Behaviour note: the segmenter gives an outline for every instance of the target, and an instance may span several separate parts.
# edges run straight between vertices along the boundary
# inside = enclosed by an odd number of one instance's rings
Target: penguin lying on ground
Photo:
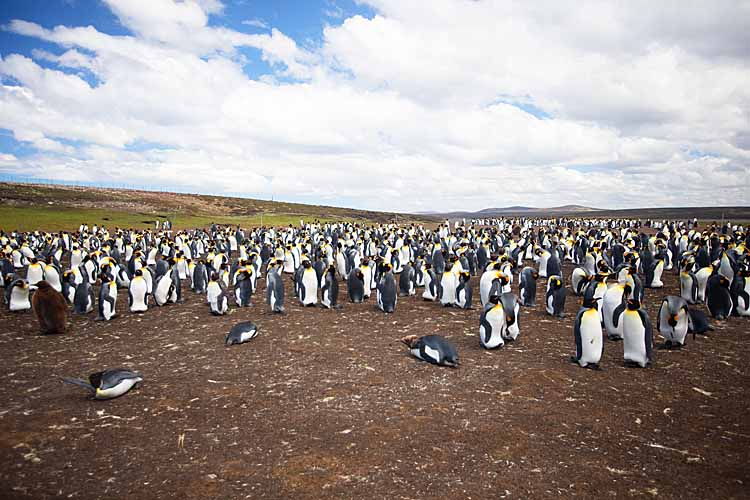
[[[401,342],[408,346],[412,355],[419,359],[433,364],[457,368],[459,364],[458,355],[455,346],[439,335],[430,335],[419,337],[412,335],[401,339]]]
[[[257,336],[258,330],[257,326],[249,321],[239,323],[232,327],[232,328],[225,338],[225,346],[230,346],[236,344],[242,344],[252,339]]]
[[[64,377],[61,379],[66,383],[83,387],[90,391],[95,399],[103,400],[119,397],[127,392],[138,383],[142,382],[143,378],[139,373],[124,369],[114,369],[94,373],[89,376],[89,382],[80,379]]]

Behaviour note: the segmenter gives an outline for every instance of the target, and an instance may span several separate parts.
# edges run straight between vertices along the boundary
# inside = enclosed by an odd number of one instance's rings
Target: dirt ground
[[[652,369],[625,368],[621,343],[606,342],[601,371],[586,370],[568,362],[574,348],[572,325],[581,300],[569,292],[564,320],[554,319],[542,312],[543,282],[539,282],[537,308],[522,310],[520,338],[500,350],[485,351],[478,342],[478,310],[463,311],[425,302],[420,297],[400,298],[394,315],[378,312],[373,303],[349,304],[342,284],[343,310],[299,307],[287,282],[287,315],[271,315],[263,301],[263,279],[254,305],[220,318],[211,317],[202,297],[185,290],[186,302],[134,315],[127,311],[126,291],[120,292],[117,308],[122,315],[109,323],[94,322],[95,314],[72,318],[72,334],[41,338],[33,314],[0,312],[0,497],[21,499],[174,498],[410,498],[649,497],[750,498],[750,380],[748,367],[750,320],[737,318],[714,324],[716,331],[692,341],[681,351],[658,351]],[[123,366],[143,372],[143,386],[111,401],[91,401],[83,390],[61,383],[59,376],[85,376],[92,371]],[[410,357],[398,338],[438,332],[457,344],[462,364],[459,369],[434,367]],[[226,349],[222,341],[233,323],[255,320],[261,333],[251,342]],[[665,290],[646,290],[646,305],[653,323],[662,296],[678,292],[675,271],[665,273]],[[567,279],[573,267],[565,265]]]

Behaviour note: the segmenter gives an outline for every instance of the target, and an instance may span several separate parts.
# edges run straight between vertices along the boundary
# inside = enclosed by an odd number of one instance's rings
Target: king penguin
[[[560,318],[564,318],[564,310],[566,294],[566,290],[563,284],[562,278],[559,276],[550,276],[547,283],[546,298],[545,300],[547,313],[553,316]]]
[[[653,336],[651,324],[647,314],[640,306],[640,302],[636,298],[628,299],[627,307],[622,314],[616,316],[614,322],[616,328],[620,321],[622,322],[624,357],[626,365],[636,365],[641,367],[645,367],[653,361]]]
[[[31,309],[31,304],[29,298],[29,288],[28,283],[24,280],[19,278],[14,280],[8,285],[6,285],[5,292],[6,301],[11,312],[23,311]]]
[[[574,337],[576,348],[576,354],[571,359],[574,363],[578,363],[581,367],[593,369],[598,369],[603,350],[603,338],[601,324],[599,318],[598,305],[601,301],[600,299],[588,298],[584,302],[576,317],[574,325]]]
[[[148,298],[149,294],[148,289],[148,285],[143,275],[143,270],[141,269],[136,270],[128,290],[129,306],[131,312],[144,312],[148,310]]]
[[[321,292],[321,303],[323,307],[330,309],[339,307],[338,303],[339,285],[336,276],[336,266],[330,265],[326,271],[324,278],[324,283]]]
[[[658,314],[657,330],[665,339],[664,347],[668,349],[675,348],[680,349],[685,343],[685,339],[687,335],[690,318],[687,301],[680,297],[670,295],[664,299],[659,309]]]
[[[117,286],[115,281],[111,279],[109,275],[105,273],[100,274],[101,284],[98,297],[98,315],[96,319],[98,321],[110,321],[116,314]]]
[[[504,345],[504,340],[506,324],[506,315],[499,294],[493,293],[489,298],[482,311],[479,322],[479,332],[480,344],[486,349],[495,349]]]
[[[538,271],[531,267],[526,267],[521,270],[519,281],[519,304],[526,307],[534,307],[536,304],[536,281],[539,277]]]
[[[376,290],[376,300],[378,308],[384,312],[389,313],[394,313],[398,297],[396,281],[391,270],[392,268],[390,264],[384,263],[383,265],[383,274]]]
[[[456,347],[444,338],[438,335],[430,335],[419,337],[413,335],[402,338],[401,342],[408,346],[411,354],[417,358],[432,364],[456,368],[460,365]]]

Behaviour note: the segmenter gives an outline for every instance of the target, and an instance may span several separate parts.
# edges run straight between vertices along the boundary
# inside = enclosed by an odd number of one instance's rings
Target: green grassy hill
[[[267,225],[279,226],[291,224],[298,225],[300,220],[383,222],[430,222],[430,217],[342,208],[219,196],[83,187],[6,183],[0,183],[0,228],[4,230],[75,230],[81,222],[98,225],[141,228],[153,227],[156,220],[171,220],[174,228],[202,227],[214,222],[222,224],[238,224],[244,227]]]

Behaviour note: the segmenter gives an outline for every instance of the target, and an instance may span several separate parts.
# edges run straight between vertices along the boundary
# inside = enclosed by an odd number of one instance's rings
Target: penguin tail
[[[61,377],[62,381],[65,383],[82,387],[88,390],[93,393],[96,392],[95,388],[88,382],[81,379],[66,377]]]

